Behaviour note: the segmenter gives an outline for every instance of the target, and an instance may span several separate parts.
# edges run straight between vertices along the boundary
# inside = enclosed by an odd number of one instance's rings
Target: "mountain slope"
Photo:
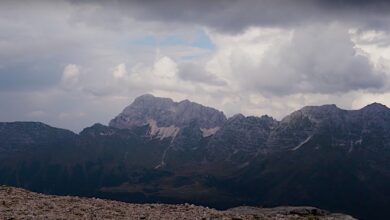
[[[70,142],[76,138],[76,134],[70,131],[63,129],[55,128],[47,125],[40,122],[0,122],[0,151],[16,151],[21,150],[24,148],[41,147],[45,145],[49,145],[54,147],[56,143],[66,142]]]
[[[145,95],[138,98],[106,126],[99,124],[86,128],[79,134],[38,123],[0,123],[0,184],[19,186],[41,192],[103,197],[131,202],[153,202],[158,201],[172,203],[190,202],[220,208],[227,208],[243,204],[271,206],[288,205],[312,205],[334,211],[349,213],[363,219],[385,219],[390,217],[386,210],[390,205],[390,109],[383,105],[374,103],[359,110],[343,110],[334,105],[308,106],[294,112],[279,121],[267,116],[260,117],[236,115],[228,119],[220,111],[187,101],[174,102],[170,99]]]

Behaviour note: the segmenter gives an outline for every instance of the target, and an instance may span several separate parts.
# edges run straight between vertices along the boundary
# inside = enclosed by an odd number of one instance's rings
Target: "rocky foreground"
[[[311,207],[287,207],[267,208],[245,207],[239,207],[223,211],[188,204],[178,205],[156,204],[131,204],[122,202],[105,200],[93,198],[83,198],[67,196],[60,196],[46,195],[32,192],[18,188],[4,186],[0,186],[0,219],[233,219],[237,220],[242,219],[281,219],[337,219],[350,220],[355,218],[347,215],[330,213],[326,211]]]

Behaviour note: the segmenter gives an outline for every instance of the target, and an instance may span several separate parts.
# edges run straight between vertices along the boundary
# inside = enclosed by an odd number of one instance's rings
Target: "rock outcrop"
[[[334,214],[326,211],[311,207],[285,207],[271,208],[239,207],[223,211],[187,204],[178,205],[156,204],[132,204],[114,201],[91,198],[86,198],[63,196],[44,195],[17,188],[0,186],[0,219],[152,219],[161,220],[186,219],[224,219],[228,220],[235,219],[265,219],[278,219],[282,220],[293,219],[342,220],[353,220],[354,218],[350,216],[342,214]]]

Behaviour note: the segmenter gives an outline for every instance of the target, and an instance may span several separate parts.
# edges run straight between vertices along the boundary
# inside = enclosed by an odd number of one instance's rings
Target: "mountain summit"
[[[150,128],[150,134],[161,138],[174,137],[178,134],[181,129],[188,126],[192,123],[196,122],[205,137],[214,133],[223,125],[226,120],[224,113],[215,109],[185,100],[179,102],[175,102],[169,98],[156,97],[147,93],[135,99],[133,103],[125,108],[120,114],[110,121],[109,126],[117,128],[131,128],[135,126],[141,126],[148,125]]]

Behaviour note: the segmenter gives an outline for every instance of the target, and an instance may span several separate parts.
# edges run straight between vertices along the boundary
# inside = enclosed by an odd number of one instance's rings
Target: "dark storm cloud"
[[[318,5],[331,10],[344,9],[349,9],[353,8],[354,10],[358,9],[359,10],[365,10],[379,12],[384,12],[389,9],[389,2],[386,0],[317,0],[315,1]]]
[[[221,31],[230,32],[238,32],[250,26],[273,26],[284,27],[308,24],[308,23],[342,21],[351,23],[361,28],[368,29],[388,29],[390,6],[389,1],[380,0],[374,1],[330,0],[299,0],[295,1],[283,0],[245,0],[241,1],[233,0],[218,0],[214,1],[204,0],[193,1],[185,0],[149,1],[139,0],[127,1],[121,0],[105,2],[103,1],[77,1],[75,0],[70,2],[77,4],[96,3],[103,5],[106,8],[117,8],[121,15],[147,21],[151,21],[166,22],[174,24],[195,24],[207,26]]]

